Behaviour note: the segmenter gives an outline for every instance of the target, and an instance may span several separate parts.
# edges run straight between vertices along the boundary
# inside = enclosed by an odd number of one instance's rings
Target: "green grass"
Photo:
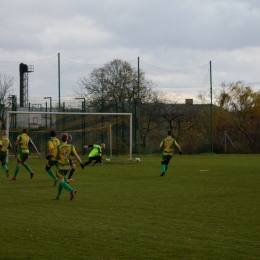
[[[58,189],[45,171],[45,159],[29,159],[28,163],[36,173],[32,181],[24,168],[20,169],[17,181],[9,181],[1,167],[0,212],[0,259],[107,259],[161,259],[259,259],[260,233],[260,178],[259,155],[207,155],[183,156],[175,155],[172,159],[166,177],[160,177],[160,156],[141,156],[141,163],[136,163],[123,158],[106,162],[101,166],[87,166],[83,171],[79,166],[74,174],[74,180],[70,185],[78,191],[74,200],[69,201],[69,192],[64,190],[59,201],[54,200]],[[15,165],[13,158],[8,164],[12,176]]]

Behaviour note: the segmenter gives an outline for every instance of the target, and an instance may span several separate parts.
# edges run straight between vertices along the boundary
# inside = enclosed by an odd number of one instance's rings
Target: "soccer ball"
[[[140,158],[137,158],[135,159],[136,163],[140,162]]]

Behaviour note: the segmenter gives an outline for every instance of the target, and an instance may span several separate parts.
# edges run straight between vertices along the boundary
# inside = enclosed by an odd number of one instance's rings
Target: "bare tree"
[[[75,88],[75,93],[79,96],[87,98],[88,104],[100,110],[100,106],[105,103],[118,102],[130,102],[134,100],[139,97],[143,101],[148,100],[151,96],[151,88],[153,84],[152,82],[145,79],[145,73],[139,70],[139,89],[138,86],[138,71],[127,62],[120,60],[116,59],[106,64],[102,68],[94,69],[90,74],[89,78],[81,78],[76,89]]]
[[[8,75],[2,74],[0,72],[0,120],[2,125],[2,129],[5,128],[6,114],[7,110],[11,107],[12,103],[10,99],[11,96],[11,98],[13,97],[12,95],[13,89],[12,91],[13,83],[13,78],[11,77],[6,76]]]

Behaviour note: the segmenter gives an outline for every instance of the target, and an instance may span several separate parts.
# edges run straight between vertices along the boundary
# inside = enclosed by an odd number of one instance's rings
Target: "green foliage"
[[[260,92],[254,92],[252,88],[250,86],[246,86],[240,81],[237,82],[228,84],[222,83],[222,89],[217,99],[217,104],[218,102],[219,106],[224,108],[229,111],[246,111],[251,112],[255,108],[260,106]]]
[[[248,151],[242,147],[249,147],[251,152],[259,152],[260,146],[260,136],[259,132],[260,124],[260,91],[254,92],[252,88],[243,84],[243,82],[238,81],[240,82],[227,84],[222,83],[222,88],[217,98],[217,102],[220,106],[221,109],[216,110],[214,114],[214,125],[215,129],[219,128],[223,130],[221,134],[222,136],[224,131],[228,131],[231,136],[233,141],[237,142],[239,147],[243,149],[243,153],[244,152]]]
[[[1,169],[1,197],[0,234],[1,238],[0,249],[0,259],[139,259],[257,259],[259,254],[260,227],[259,220],[259,157],[255,155],[214,155],[207,154],[194,156],[176,155],[172,158],[166,177],[160,177],[160,156],[141,156],[141,163],[136,163],[124,157],[116,157],[109,161],[104,160],[103,166],[88,166],[83,170],[78,166],[70,185],[78,191],[74,200],[69,201],[69,192],[64,190],[59,201],[54,200],[58,188],[53,185],[53,181],[45,171],[45,161],[41,159],[29,159],[28,163],[35,172],[34,178],[30,179],[24,168],[20,169],[17,181],[9,181]],[[13,158],[8,164],[11,174],[14,170],[15,162]]]

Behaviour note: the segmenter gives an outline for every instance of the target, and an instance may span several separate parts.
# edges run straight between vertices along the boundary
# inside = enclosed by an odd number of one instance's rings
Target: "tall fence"
[[[212,118],[209,110],[212,105],[211,68],[210,63],[190,69],[174,70],[161,68],[145,63],[138,58],[127,62],[137,71],[142,70],[145,74],[145,78],[153,82],[153,89],[162,93],[168,98],[167,106],[163,106],[156,104],[147,104],[134,101],[129,103],[123,102],[105,106],[101,112],[110,112],[133,113],[133,152],[140,153],[140,152],[149,153],[158,151],[158,145],[159,139],[165,135],[166,131],[169,127],[176,131],[175,134],[181,141],[183,136],[178,127],[178,121],[166,115],[172,115],[178,111],[183,115],[183,107],[186,106],[185,110],[186,116],[191,114],[192,110],[196,111],[196,115],[203,110],[207,115],[208,119]],[[24,61],[16,62],[0,61],[0,74],[8,78],[12,78],[13,84],[10,101],[12,104],[10,110],[48,111],[53,112],[76,111],[89,112],[87,98],[76,95],[76,90],[82,78],[88,78],[94,69],[102,68],[105,64],[87,64],[71,61],[64,58],[59,54],[57,56],[35,61]],[[211,149],[212,137],[212,126],[209,121],[208,130],[203,142],[206,146],[209,153]],[[21,64],[26,65],[25,90],[24,89],[25,99],[21,100]],[[197,97],[202,93],[204,97],[203,101]],[[153,127],[147,125],[152,122]],[[25,102],[22,107],[21,102]],[[209,105],[205,107],[205,102]],[[188,105],[193,105],[193,109]],[[160,114],[156,113],[160,110]],[[154,118],[155,113],[157,118]]]

